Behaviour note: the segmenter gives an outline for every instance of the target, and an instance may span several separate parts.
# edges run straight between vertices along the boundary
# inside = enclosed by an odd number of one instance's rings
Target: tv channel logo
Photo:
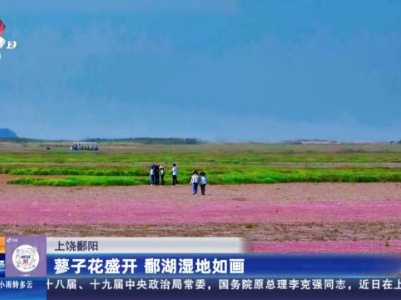
[[[21,272],[25,273],[34,271],[38,266],[40,261],[40,257],[38,253],[38,249],[34,246],[28,245],[22,245],[20,246],[14,250],[12,258],[13,264],[16,269]]]
[[[6,241],[5,273],[6,277],[17,277],[21,276],[42,277],[46,276],[46,237],[22,237],[9,237]]]
[[[0,19],[0,50],[4,49],[3,48],[7,50],[14,50],[17,48],[18,42],[14,40],[7,40],[3,37],[6,27],[6,26],[3,20]],[[1,58],[1,51],[0,53],[0,60]]]

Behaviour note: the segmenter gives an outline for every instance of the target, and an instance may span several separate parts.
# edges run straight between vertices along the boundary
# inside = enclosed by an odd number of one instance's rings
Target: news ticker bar
[[[401,295],[401,279],[380,278],[370,279],[363,278],[357,279],[329,278],[324,279],[320,278],[283,278],[279,279],[267,278],[197,278],[199,279],[189,278],[182,279],[180,278],[140,278],[136,279],[126,278],[113,278],[113,279],[102,277],[94,278],[68,279],[52,278],[46,280],[47,290],[60,290],[73,291],[86,290],[95,291],[99,290],[108,291],[163,291],[177,290],[178,291],[194,291],[198,290],[207,291],[215,290],[224,291],[249,291],[253,290],[262,291],[337,291],[367,290],[398,291]]]

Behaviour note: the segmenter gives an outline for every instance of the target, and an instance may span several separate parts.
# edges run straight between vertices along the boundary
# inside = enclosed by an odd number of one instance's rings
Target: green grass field
[[[0,149],[0,173],[13,176],[7,183],[14,184],[60,186],[99,186],[148,184],[148,166],[153,163],[165,165],[167,171],[166,184],[170,184],[170,169],[173,162],[179,165],[179,178],[182,183],[187,183],[193,170],[205,170],[211,184],[279,183],[286,182],[401,182],[401,144],[294,145],[290,144],[211,144],[189,145],[153,145],[105,143],[100,145],[101,152],[70,152],[67,144],[42,144],[38,143],[24,144],[2,143]],[[389,167],[374,164],[390,164],[396,165]]]

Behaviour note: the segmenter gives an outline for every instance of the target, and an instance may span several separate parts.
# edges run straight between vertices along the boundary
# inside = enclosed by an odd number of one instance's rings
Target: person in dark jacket
[[[206,192],[206,186],[208,182],[206,175],[207,174],[203,171],[201,172],[200,173],[199,180],[199,184],[201,188],[201,191],[202,195],[207,195],[205,194]]]
[[[161,185],[164,185],[165,184],[164,180],[165,172],[164,168],[161,164],[159,167],[159,171],[161,179]]]
[[[155,165],[154,171],[155,179],[155,185],[159,185],[160,179],[159,169],[159,165]]]

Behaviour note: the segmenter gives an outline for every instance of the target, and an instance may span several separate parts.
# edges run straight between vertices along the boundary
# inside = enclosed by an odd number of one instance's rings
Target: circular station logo
[[[6,28],[6,26],[4,22],[0,19],[0,50],[4,49],[5,50],[14,50],[17,48],[18,42],[14,40],[6,40],[5,37],[1,36],[3,35]],[[0,51],[0,59],[2,58],[2,54]]]
[[[39,263],[39,256],[37,248],[29,245],[22,245],[20,246],[14,250],[12,258],[13,264],[18,271],[22,272],[30,272],[36,269]]]

